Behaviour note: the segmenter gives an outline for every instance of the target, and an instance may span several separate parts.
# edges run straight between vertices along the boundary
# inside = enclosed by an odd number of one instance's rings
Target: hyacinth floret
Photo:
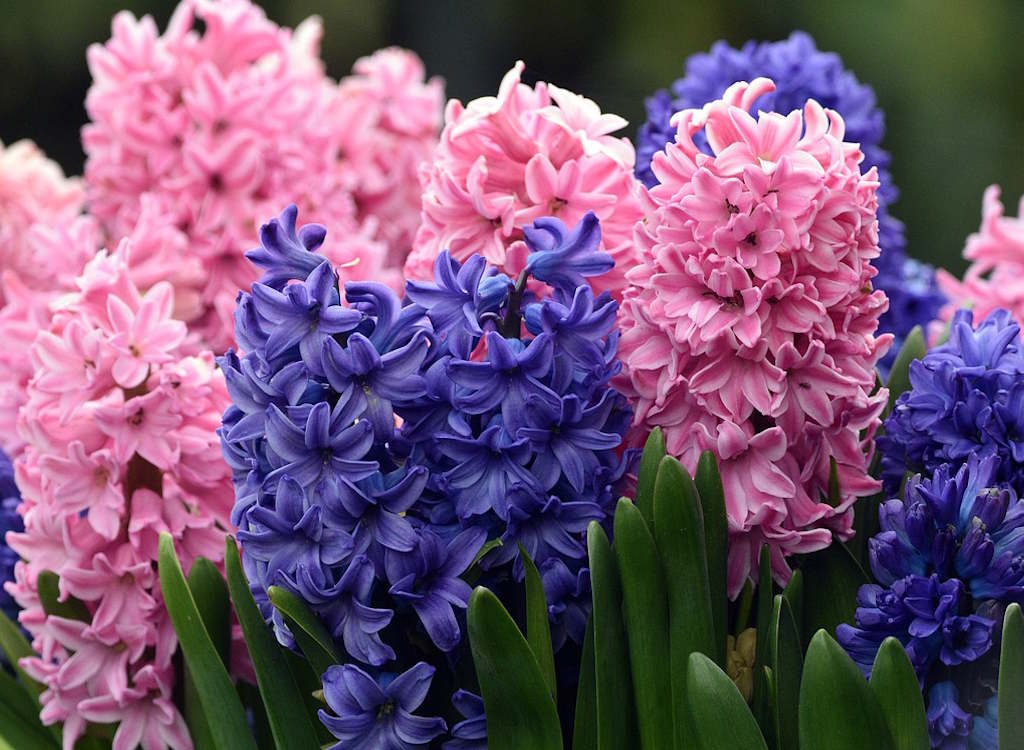
[[[211,354],[190,355],[184,347],[185,324],[172,318],[173,289],[161,282],[142,293],[132,279],[126,243],[115,254],[99,253],[76,281],[76,292],[64,296],[30,349],[34,372],[18,422],[25,446],[16,467],[24,531],[7,533],[8,542],[21,558],[7,590],[22,609],[18,620],[31,635],[35,655],[20,662],[29,674],[47,688],[41,695],[43,723],[63,722],[64,743],[74,744],[90,723],[117,723],[114,746],[133,746],[143,738],[148,748],[192,748],[185,723],[174,704],[177,642],[158,586],[156,564],[159,534],[171,533],[186,570],[201,556],[221,564],[232,499],[230,472],[215,452],[217,426],[229,396]],[[82,613],[82,621],[45,613],[37,585],[45,570],[58,575],[60,597]],[[244,675],[245,664],[236,662],[232,669]]]
[[[524,573],[518,545],[530,553],[542,572],[556,645],[583,640],[590,595],[584,536],[589,521],[605,521],[635,452],[621,449],[631,415],[623,396],[609,385],[619,370],[613,329],[617,305],[607,291],[596,295],[586,281],[609,267],[597,216],[589,213],[573,228],[554,218],[541,218],[523,230],[531,255],[514,281],[477,254],[462,263],[443,251],[434,262],[434,282],[408,282],[404,304],[385,286],[362,281],[341,285],[331,262],[317,253],[324,240],[323,227],[298,227],[292,206],[261,229],[261,245],[248,256],[264,269],[264,278],[239,296],[235,325],[244,354],[229,351],[220,361],[233,404],[226,410],[220,434],[224,454],[234,473],[236,496],[233,514],[255,600],[283,643],[293,645],[291,634],[266,595],[270,586],[283,586],[300,597],[346,648],[355,682],[376,681],[384,691],[394,669],[407,669],[424,658],[454,663],[465,655],[465,611],[471,590],[462,577],[475,564],[481,583],[517,592]],[[466,718],[459,722],[447,700],[429,705],[451,718],[453,748],[481,738],[483,728],[469,695],[462,692],[453,706]],[[395,748],[420,747],[406,738]]]
[[[649,191],[649,213],[636,235],[644,250],[643,264],[631,271],[619,318],[624,376],[616,382],[636,405],[634,440],[657,425],[664,431],[669,451],[693,471],[702,450],[714,450],[721,464],[731,535],[728,589],[733,596],[755,572],[760,546],[770,546],[774,574],[783,581],[789,573],[786,555],[817,550],[851,535],[853,501],[878,489],[865,470],[886,392],[876,388],[874,366],[891,342],[891,335],[875,336],[878,317],[886,308],[885,296],[870,287],[878,252],[874,168],[861,174],[862,155],[856,144],[846,143],[843,118],[812,100],[787,115],[770,112],[748,113],[756,101],[775,88],[770,80],[732,85],[723,100],[676,114],[677,137],[652,162],[660,183]],[[841,495],[828,501],[829,475],[835,471]],[[712,153],[701,151],[696,134],[704,135]]]
[[[24,530],[23,522],[17,511],[20,500],[20,493],[15,482],[14,467],[6,454],[0,451],[0,611],[12,621],[17,621],[18,606],[15,600],[5,589],[5,584],[14,581],[15,566],[19,558],[17,553],[6,543],[6,536],[8,532],[18,533]]]

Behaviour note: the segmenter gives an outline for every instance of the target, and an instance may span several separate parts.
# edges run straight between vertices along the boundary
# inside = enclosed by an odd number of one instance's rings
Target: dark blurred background
[[[965,267],[960,255],[965,237],[979,226],[982,189],[992,183],[1000,184],[1012,215],[1024,187],[1024,46],[1024,2],[987,0],[977,2],[797,0],[774,3],[726,1],[711,5],[681,0],[598,2],[567,0],[468,1],[262,0],[269,17],[291,27],[310,14],[321,15],[325,28],[323,54],[332,77],[345,75],[356,58],[388,44],[407,46],[422,55],[429,72],[446,78],[448,96],[465,99],[495,92],[502,75],[518,57],[527,62],[527,80],[544,79],[582,93],[630,120],[629,137],[644,117],[643,97],[680,75],[685,57],[723,38],[737,46],[749,38],[776,40],[799,28],[812,33],[821,49],[838,51],[860,79],[873,85],[888,119],[885,145],[893,154],[893,174],[903,194],[893,213],[906,221],[911,254],[959,272]],[[153,16],[163,29],[175,0],[4,0],[0,32],[0,139],[7,143],[26,136],[35,140],[70,173],[80,173],[83,160],[77,134],[86,117],[82,103],[90,80],[84,57],[87,45],[108,39],[111,16],[121,8]]]

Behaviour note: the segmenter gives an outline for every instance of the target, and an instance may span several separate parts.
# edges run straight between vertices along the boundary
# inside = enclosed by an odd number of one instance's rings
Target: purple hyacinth
[[[486,720],[483,701],[479,696],[464,690],[460,690],[452,695],[452,704],[464,719],[452,727],[451,733],[452,739],[442,746],[442,750],[487,750]]]
[[[526,240],[531,251],[527,259],[526,272],[534,277],[558,289],[573,290],[585,284],[585,278],[602,275],[615,265],[612,256],[599,250],[601,235],[598,219],[593,212],[588,212],[571,231],[560,220],[553,218],[542,218],[523,229]]]
[[[637,134],[636,176],[649,188],[659,182],[651,167],[652,159],[677,134],[669,122],[674,113],[683,109],[700,107],[719,98],[732,83],[762,77],[773,79],[777,89],[758,98],[751,109],[786,113],[802,108],[809,98],[842,115],[846,127],[845,140],[859,144],[864,156],[862,171],[878,167],[880,186],[878,191],[879,244],[883,252],[875,264],[879,271],[873,285],[885,291],[890,300],[890,312],[881,318],[879,331],[893,333],[897,341],[879,367],[886,375],[904,339],[915,325],[925,325],[934,320],[945,299],[935,284],[933,268],[907,259],[903,225],[887,212],[899,194],[888,170],[891,156],[880,146],[885,130],[884,115],[870,86],[861,84],[836,53],[819,51],[810,35],[797,31],[781,42],[748,42],[737,50],[723,41],[716,42],[709,52],[691,55],[685,62],[685,75],[672,84],[671,91],[659,90],[646,101],[647,119]],[[695,138],[707,150],[702,133]]]
[[[24,531],[23,522],[16,510],[20,502],[20,494],[15,483],[13,466],[7,455],[0,450],[0,609],[11,621],[16,621],[19,608],[11,595],[4,590],[4,583],[14,580],[14,569],[19,557],[6,543],[5,539],[7,532],[19,533]]]
[[[412,714],[426,698],[435,669],[427,664],[420,662],[405,672],[389,680],[381,678],[377,680],[355,665],[331,666],[323,677],[324,698],[333,714],[322,710],[318,713],[322,723],[339,741],[330,750],[425,750],[433,739],[443,734],[447,728],[444,720],[438,717],[427,718]]]

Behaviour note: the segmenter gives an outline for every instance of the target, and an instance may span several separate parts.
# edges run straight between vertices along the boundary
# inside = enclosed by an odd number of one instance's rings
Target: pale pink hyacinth
[[[247,289],[259,274],[242,254],[252,246],[261,218],[294,201],[309,218],[336,228],[341,240],[333,246],[331,258],[345,279],[374,279],[401,286],[400,270],[418,222],[419,197],[414,178],[419,164],[429,155],[439,132],[443,94],[440,80],[426,81],[422,63],[410,52],[389,48],[357,62],[352,76],[337,83],[326,76],[319,58],[320,20],[311,17],[293,31],[276,25],[248,0],[182,0],[162,35],[149,15],[139,20],[125,11],[114,17],[110,41],[90,47],[87,60],[94,80],[85,101],[90,120],[83,130],[89,205],[112,241],[130,232],[146,209],[165,214],[187,241],[158,271],[173,272],[172,265],[182,260],[191,266],[188,280],[176,280],[180,317],[208,344],[219,350],[231,344],[231,313],[238,288]]]
[[[31,141],[22,140],[6,146],[0,141],[0,270],[8,279],[13,273],[21,284],[30,289],[47,291],[53,288],[55,279],[70,279],[81,265],[69,269],[74,261],[62,253],[55,255],[45,252],[45,242],[37,241],[33,234],[35,225],[62,227],[73,221],[83,208],[85,192],[80,180],[66,178],[59,165],[52,161]],[[0,308],[5,304],[9,296],[4,284],[0,289]]]
[[[41,696],[45,723],[63,722],[64,750],[70,750],[89,722],[118,724],[113,746],[119,750],[193,747],[183,720],[174,705],[176,639],[159,590],[155,564],[160,531],[172,534],[186,570],[199,555],[221,565],[233,496],[230,473],[220,456],[216,432],[229,399],[222,375],[209,352],[191,356],[184,348],[186,324],[171,317],[175,300],[172,286],[160,281],[141,292],[128,261],[133,241],[125,239],[115,253],[100,252],[86,266],[73,291],[51,302],[51,319],[29,350],[33,371],[17,426],[26,445],[15,467],[26,531],[8,534],[7,543],[22,557],[8,590],[23,609],[19,619],[32,636],[35,656],[21,660],[24,669],[47,688]],[[61,597],[78,599],[91,615],[86,623],[45,614],[37,593],[37,578],[47,569],[59,575]]]
[[[1024,197],[1022,197],[1017,217],[1006,216],[998,186],[992,185],[984,193],[981,229],[968,237],[962,256],[972,262],[961,281],[944,269],[938,269],[936,273],[937,282],[950,301],[939,314],[942,320],[949,321],[956,310],[962,307],[970,307],[974,312],[976,320],[982,320],[995,309],[1002,308],[1010,310],[1019,323],[1024,323]]]
[[[638,183],[633,176],[635,153],[629,140],[611,135],[628,124],[620,116],[602,113],[595,102],[551,84],[538,82],[533,88],[520,82],[525,65],[520,61],[504,76],[497,96],[482,97],[464,105],[455,99],[448,102],[445,113],[445,125],[431,162],[422,169],[422,223],[404,271],[409,279],[432,279],[434,258],[446,248],[459,260],[481,252],[489,262],[514,275],[524,267],[527,253],[521,228],[542,216],[555,216],[571,226],[592,210],[601,221],[602,249],[614,256],[615,268],[592,282],[597,288],[619,294],[625,284],[625,272],[639,261],[632,237],[633,225],[642,217]]]
[[[875,388],[874,365],[891,344],[891,335],[874,336],[878,317],[888,306],[883,292],[871,290],[872,259],[878,256],[875,170],[861,176],[859,146],[843,142],[844,124],[840,116],[810,100],[802,112],[748,114],[752,102],[775,85],[760,79],[731,86],[720,101],[675,114],[678,136],[652,163],[661,184],[645,193],[646,218],[635,227],[644,263],[630,272],[620,314],[623,373],[617,386],[635,403],[634,441],[658,425],[665,433],[668,450],[693,471],[702,450],[713,450],[721,464],[730,529],[728,592],[735,597],[747,579],[756,577],[759,549],[767,543],[777,580],[789,577],[788,555],[814,551],[851,536],[854,500],[878,489],[866,470],[887,391]],[[840,495],[828,500],[830,469],[834,458]],[[692,138],[703,129],[713,154],[701,153]]]

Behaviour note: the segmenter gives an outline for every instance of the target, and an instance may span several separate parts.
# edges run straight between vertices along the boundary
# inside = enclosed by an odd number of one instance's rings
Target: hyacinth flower
[[[888,492],[893,493],[899,488],[907,472],[931,476],[942,466],[947,465],[955,470],[966,463],[972,455],[999,457],[998,480],[1009,485],[1019,494],[1024,493],[1024,445],[1020,438],[1024,415],[1024,386],[1020,381],[1024,368],[1024,347],[1021,342],[1020,327],[1009,310],[999,309],[981,319],[968,310],[959,310],[951,319],[949,341],[930,350],[923,358],[909,365],[910,389],[901,395],[885,424],[885,436],[878,441],[882,456],[882,477]]]
[[[1024,502],[1011,487],[999,480],[1001,457],[992,453],[983,458],[973,455],[957,469],[944,463],[927,480],[916,474],[908,479],[901,497],[884,502],[879,511],[880,532],[869,540],[869,560],[877,583],[860,587],[855,623],[840,625],[837,638],[867,675],[883,640],[891,636],[902,642],[925,692],[932,747],[993,747],[989,740],[996,735],[993,706],[999,657],[999,626],[1007,606],[1024,598]]]
[[[623,375],[615,382],[635,405],[634,441],[658,425],[664,432],[668,448],[692,473],[702,450],[715,451],[721,467],[729,519],[729,592],[734,597],[755,574],[760,546],[767,544],[777,580],[789,577],[788,555],[815,551],[852,536],[853,502],[878,490],[865,470],[887,392],[875,389],[875,365],[891,343],[891,335],[874,336],[878,318],[887,305],[883,292],[870,290],[877,254],[876,169],[861,173],[862,154],[856,145],[845,142],[843,117],[810,99],[801,112],[749,114],[756,101],[775,90],[770,80],[732,85],[722,100],[676,115],[677,139],[654,157],[652,167],[660,182],[650,190],[650,214],[637,232],[644,250],[643,264],[630,272],[619,320]],[[839,496],[829,499],[829,478],[833,470],[838,478]],[[697,133],[711,146],[710,155],[701,149]]]
[[[1006,215],[998,186],[993,185],[986,190],[983,197],[982,222],[979,231],[969,236],[962,255],[970,264],[962,279],[958,279],[944,269],[937,272],[939,285],[950,301],[942,311],[942,318],[947,321],[955,318],[958,308],[971,308],[979,319],[987,318],[996,309],[1007,309],[1018,323],[1024,323],[1024,285],[1021,280],[1024,272],[1024,209],[1015,217]]]
[[[173,697],[181,687],[176,661],[177,642],[158,584],[155,566],[159,534],[172,535],[188,568],[200,556],[217,563],[222,561],[232,499],[231,473],[216,454],[216,428],[229,398],[225,383],[210,354],[190,355],[184,346],[185,324],[172,318],[173,290],[164,282],[142,292],[136,287],[123,250],[94,257],[76,283],[79,292],[64,297],[49,327],[40,332],[30,350],[34,372],[18,422],[25,446],[16,468],[24,530],[8,532],[7,543],[20,557],[7,590],[21,609],[19,621],[32,637],[36,654],[19,662],[32,678],[43,684],[41,721],[46,724],[63,723],[63,739],[68,748],[93,724],[115,724],[114,747],[133,747],[142,737],[150,748],[191,748],[191,740]],[[47,572],[57,575],[62,613],[53,613],[39,582]]]
[[[556,218],[540,218],[522,231],[531,255],[514,281],[478,254],[463,262],[443,251],[434,262],[434,280],[408,282],[404,304],[383,284],[341,282],[327,256],[314,265],[325,230],[315,226],[296,228],[294,206],[262,228],[260,246],[248,256],[266,270],[263,279],[239,297],[235,327],[246,354],[227,353],[220,361],[234,403],[224,413],[220,439],[235,480],[235,509],[244,567],[256,600],[283,645],[294,645],[293,634],[269,600],[268,589],[277,585],[298,596],[344,649],[348,663],[324,675],[325,695],[332,710],[322,720],[343,747],[422,747],[440,737],[450,749],[482,747],[486,736],[479,700],[457,682],[458,667],[468,656],[464,613],[472,591],[465,577],[517,593],[524,574],[520,544],[540,568],[556,645],[581,644],[591,602],[584,535],[590,520],[607,521],[616,489],[634,455],[622,447],[631,414],[623,396],[609,385],[619,370],[613,330],[617,305],[609,293],[595,294],[588,282],[613,265],[602,248],[600,223],[592,212],[571,228]],[[416,692],[390,693],[406,678]]]
[[[406,279],[430,280],[437,255],[445,250],[457,261],[466,262],[477,252],[489,263],[514,278],[523,270],[537,239],[526,241],[523,229],[543,217],[553,216],[571,228],[592,210],[599,219],[601,249],[611,255],[616,265],[588,278],[596,291],[610,290],[617,298],[624,284],[624,272],[637,262],[632,227],[642,217],[638,186],[633,176],[634,150],[628,139],[610,135],[628,124],[619,116],[601,112],[595,101],[543,81],[532,87],[520,82],[525,65],[520,61],[504,76],[496,96],[483,97],[464,104],[454,99],[447,105],[442,135],[425,168],[422,199],[422,221],[405,267]],[[558,262],[554,255],[546,263]]]
[[[693,54],[685,62],[685,75],[670,86],[671,90],[659,90],[646,100],[647,119],[638,130],[636,175],[649,189],[661,180],[652,168],[653,157],[675,139],[676,129],[670,120],[675,113],[685,109],[697,109],[720,98],[734,82],[764,77],[773,80],[777,88],[760,96],[750,110],[786,114],[803,107],[808,98],[840,114],[845,124],[845,141],[859,144],[863,153],[862,172],[877,167],[879,186],[877,191],[880,255],[872,262],[879,271],[872,284],[890,297],[890,309],[880,317],[879,330],[896,336],[896,343],[878,365],[885,376],[902,341],[915,325],[925,326],[936,318],[947,299],[938,286],[934,269],[907,256],[903,224],[889,214],[889,207],[898,198],[898,191],[888,169],[891,155],[880,146],[885,132],[884,115],[870,86],[860,82],[835,53],[820,51],[807,33],[798,31],[778,42],[748,42],[736,49],[721,40],[715,43],[709,52]],[[703,152],[712,152],[706,138],[697,133],[694,140]]]
[[[417,228],[420,194],[416,172],[436,144],[442,118],[443,84],[439,79],[426,80],[423,63],[411,52],[392,47],[356,61],[351,74],[337,82],[326,76],[319,52],[322,29],[319,19],[309,18],[293,30],[277,26],[250,0],[182,0],[161,34],[151,16],[138,19],[125,10],[113,18],[111,38],[87,51],[92,82],[85,101],[89,120],[82,133],[89,208],[108,238],[128,235],[146,211],[156,212],[182,235],[182,244],[150,257],[147,266],[175,283],[180,317],[208,345],[221,352],[232,342],[231,327],[235,293],[255,281],[258,272],[242,257],[261,218],[293,199],[308,213],[345,231],[329,250],[347,279],[374,279],[401,288],[400,269]]]

